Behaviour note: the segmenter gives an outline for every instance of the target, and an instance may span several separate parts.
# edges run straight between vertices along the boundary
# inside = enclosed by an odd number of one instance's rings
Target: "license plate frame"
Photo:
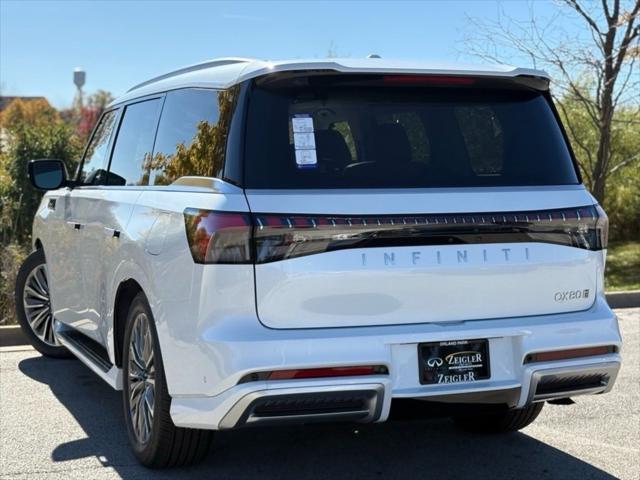
[[[458,340],[435,342],[420,343],[417,347],[420,385],[440,385],[447,384],[451,385],[469,383],[491,378],[489,339],[471,339],[469,340]]]

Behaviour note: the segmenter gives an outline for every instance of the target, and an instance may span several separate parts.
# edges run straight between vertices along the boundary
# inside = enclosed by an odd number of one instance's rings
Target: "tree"
[[[43,98],[37,98],[25,100],[16,97],[0,114],[0,128],[9,132],[16,128],[20,125],[26,123],[36,126],[40,126],[49,123],[58,121],[60,118],[58,112]]]
[[[636,157],[640,151],[640,138],[637,119],[640,114],[640,106],[622,106],[617,108],[612,121],[611,138],[611,164],[615,165],[609,172],[605,205],[611,225],[611,236],[612,240],[633,239],[640,231],[640,162],[624,162]],[[581,101],[570,95],[557,100],[563,123],[568,126],[568,133],[571,143],[575,145],[580,144],[581,148],[576,149],[575,153],[580,164],[585,166],[588,162],[588,152],[597,152],[598,140],[598,131]]]
[[[531,15],[529,21],[521,22],[503,14],[494,22],[472,21],[475,33],[468,37],[466,43],[473,53],[483,58],[500,62],[507,56],[512,58],[514,50],[529,57],[535,67],[541,66],[550,70],[554,83],[554,97],[569,98],[581,105],[595,131],[595,149],[583,142],[580,134],[572,134],[575,149],[584,153],[581,166],[587,184],[596,198],[602,203],[605,199],[607,180],[623,167],[639,160],[638,151],[622,158],[612,152],[612,131],[617,109],[624,105],[637,104],[640,97],[640,80],[637,74],[636,62],[640,56],[639,40],[640,34],[640,0],[604,0],[588,3],[577,0],[560,0],[563,9],[545,23]],[[569,34],[558,19],[565,20],[567,12],[584,26],[580,33]],[[640,118],[637,111],[631,118],[617,119],[626,122],[637,122]],[[572,118],[563,111],[568,121],[568,130],[574,128]],[[560,109],[565,105],[559,101]],[[579,81],[586,78],[587,83]]]
[[[29,237],[32,221],[41,196],[29,183],[26,173],[29,160],[40,158],[57,158],[63,160],[70,171],[75,165],[80,149],[80,145],[71,128],[63,122],[57,112],[45,101],[32,101],[26,102],[16,99],[7,107],[0,118],[0,123],[3,133],[5,146],[0,154],[0,244],[6,245],[12,242],[24,243]]]
[[[86,143],[97,122],[106,108],[114,99],[110,92],[100,89],[89,96],[83,106],[76,106],[66,110],[62,111],[61,115],[64,120],[75,127],[75,132],[82,142]]]

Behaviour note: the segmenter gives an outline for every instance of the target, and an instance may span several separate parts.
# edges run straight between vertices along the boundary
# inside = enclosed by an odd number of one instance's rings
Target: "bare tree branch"
[[[632,162],[632,159],[617,163],[618,153],[613,150],[617,135],[614,129],[617,109],[626,101],[636,101],[640,96],[640,81],[636,81],[640,48],[637,43],[640,33],[640,0],[588,2],[581,0],[560,0],[561,9],[550,19],[543,19],[535,15],[533,2],[529,4],[530,15],[527,20],[514,19],[506,15],[502,7],[497,22],[483,22],[474,20],[474,36],[467,40],[467,49],[481,58],[499,62],[512,51],[527,56],[535,67],[541,66],[550,70],[553,80],[552,85],[560,99],[557,103],[563,111],[568,130],[582,157],[582,167],[598,201],[604,201],[607,176]],[[567,100],[574,101],[586,115],[581,121],[587,120],[594,129],[597,148],[593,149],[578,133],[577,127],[563,104]],[[585,28],[581,31],[566,31],[562,25],[568,9],[582,22]],[[625,124],[629,126],[629,120],[625,116]]]
[[[613,167],[608,172],[607,176],[610,176],[622,168],[633,163],[638,160],[640,160],[640,153],[638,153],[618,163]]]
[[[592,30],[596,32],[599,36],[599,41],[602,42],[602,38],[603,34],[594,19],[585,12],[585,11],[576,0],[562,0],[566,3],[579,13],[587,22],[591,26]],[[604,0],[606,4],[606,0]]]

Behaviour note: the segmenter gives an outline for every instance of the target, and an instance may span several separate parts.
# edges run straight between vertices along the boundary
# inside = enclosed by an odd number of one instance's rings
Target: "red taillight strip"
[[[256,263],[265,263],[330,251],[351,248],[399,246],[532,242],[560,244],[590,250],[606,249],[607,218],[599,207],[591,205],[573,208],[532,211],[389,215],[320,215],[257,213],[253,214],[253,221],[257,227],[254,233]]]
[[[238,383],[244,383],[252,381],[267,380],[281,380],[300,379],[339,377],[350,376],[381,375],[389,374],[386,366],[380,365],[370,365],[368,366],[320,367],[322,368],[295,369],[277,370],[252,373],[244,376]]]
[[[264,263],[342,249],[399,246],[532,242],[552,243],[590,250],[605,249],[607,242],[607,217],[597,205],[572,208],[538,211],[393,215],[322,215],[227,212],[188,208],[184,212],[185,225],[190,251],[196,263],[212,264]]]
[[[560,223],[575,220],[579,221],[598,220],[598,214],[594,206],[538,211],[502,212],[463,214],[459,213],[447,214],[373,215],[312,215],[254,213],[257,225],[285,228],[316,228],[324,226],[336,227],[340,226],[357,227],[371,226],[430,225],[448,224],[455,225],[505,225],[509,224],[520,225],[543,225],[553,223]]]
[[[539,352],[529,354],[525,357],[524,364],[532,363],[554,361],[585,357],[603,355],[611,353],[615,353],[616,349],[614,346],[598,346],[596,347],[590,347],[573,349]]]

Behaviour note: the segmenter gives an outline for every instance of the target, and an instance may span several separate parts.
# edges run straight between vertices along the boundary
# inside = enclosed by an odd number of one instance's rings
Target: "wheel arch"
[[[115,295],[113,328],[114,336],[114,356],[116,366],[122,368],[124,335],[127,317],[131,303],[138,293],[144,293],[142,286],[134,279],[130,278],[121,282],[118,287]]]

